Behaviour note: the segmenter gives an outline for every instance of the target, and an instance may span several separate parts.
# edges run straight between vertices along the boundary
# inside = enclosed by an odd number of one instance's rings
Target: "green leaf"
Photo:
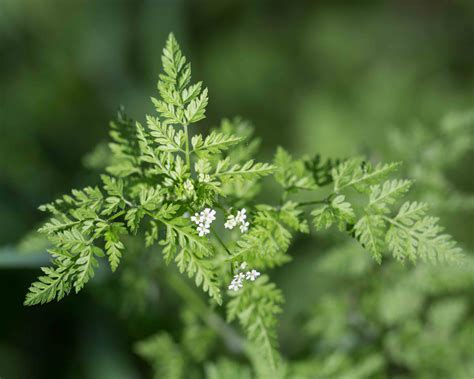
[[[162,63],[165,74],[160,76],[161,80],[166,83],[183,86],[187,84],[186,80],[190,74],[185,73],[184,78],[180,78],[180,74],[183,74],[183,69],[185,69],[186,59],[182,54],[180,47],[172,33],[170,33],[166,42],[165,48],[163,49],[162,56]]]
[[[184,113],[187,121],[187,123],[194,123],[199,121],[205,118],[205,113],[208,102],[208,91],[206,87],[202,92],[200,96],[191,101],[187,106]]]
[[[103,201],[103,195],[99,188],[95,187],[86,187],[82,190],[76,190],[74,188],[71,192],[72,196],[68,195],[65,195],[51,203],[39,206],[39,210],[48,212],[54,215],[65,217],[65,214],[71,210],[80,207],[86,207],[95,211],[99,211]]]
[[[261,177],[266,176],[274,172],[275,168],[274,166],[266,163],[255,163],[253,159],[243,164],[238,164],[230,165],[230,160],[226,159],[218,162],[215,171],[213,175],[214,176],[222,180],[228,178],[239,180],[250,180]]]
[[[197,233],[189,224],[189,220],[179,217],[169,218],[177,209],[173,207],[168,209],[168,216],[165,214],[156,214],[155,219],[166,226],[166,238],[159,243],[164,246],[163,253],[167,262],[170,262],[174,256],[180,272],[186,272],[189,277],[193,277],[197,286],[202,287],[205,292],[219,304],[223,303],[215,271],[212,262],[206,259],[214,254],[212,246],[206,238],[199,237]],[[177,254],[179,248],[179,253]]]
[[[107,172],[115,176],[122,177],[127,177],[140,172],[139,158],[140,152],[139,143],[135,131],[135,125],[133,121],[125,115],[123,108],[121,108],[118,113],[116,119],[110,123],[110,136],[112,141],[109,145],[109,148],[112,154],[112,158],[107,167]]]
[[[200,256],[190,249],[185,247],[181,249],[175,259],[179,270],[181,273],[186,272],[190,278],[194,278],[195,284],[209,294],[209,296],[213,299],[220,305],[222,304],[222,298],[216,273],[216,269],[213,265],[211,261],[204,259]]]
[[[233,299],[228,303],[227,310],[228,321],[232,321],[238,319],[244,330],[257,351],[265,361],[270,369],[273,377],[277,374],[281,363],[281,359],[276,349],[277,345],[276,330],[277,320],[276,316],[281,312],[280,304],[284,301],[281,291],[276,288],[275,284],[269,282],[267,276],[263,276],[250,285],[244,286],[241,290],[231,293]]]
[[[70,292],[71,287],[69,282],[64,279],[69,273],[69,266],[63,266],[55,269],[47,267],[40,268],[47,275],[40,276],[36,282],[32,283],[28,291],[24,304],[29,306],[31,305],[42,304],[50,302],[56,298],[58,301]],[[72,265],[71,261],[68,265]]]
[[[181,93],[182,100],[183,104],[186,104],[193,100],[197,98],[201,92],[202,84],[202,82],[198,82],[194,84],[189,86],[188,88],[184,88]]]
[[[94,274],[94,269],[99,265],[94,255],[98,253],[94,248],[88,247],[82,251],[78,257],[75,262],[75,269],[74,288],[77,294],[89,280],[93,278]]]
[[[184,118],[183,111],[180,107],[177,107],[172,104],[169,104],[164,101],[155,98],[151,98],[156,110],[160,115],[163,120],[162,126],[166,126],[169,124],[184,124],[185,122]]]
[[[57,246],[69,251],[74,254],[79,253],[90,246],[91,241],[89,241],[83,233],[79,229],[75,228],[71,228],[71,229],[56,233],[56,234],[49,236],[50,240]]]
[[[377,184],[399,168],[400,163],[394,163],[384,164],[380,163],[374,167],[369,163],[364,162],[359,158],[352,158],[340,164],[340,165],[333,169],[332,174],[334,181],[334,189],[336,193],[347,187],[352,187],[360,192],[368,192],[370,185]]]
[[[191,78],[191,67],[182,53],[178,44],[171,33],[168,39],[165,47],[163,51],[162,59],[164,74],[160,74],[160,79],[158,83],[158,87],[162,100],[151,98],[154,104],[163,121],[162,127],[172,124],[176,124],[187,125],[201,120],[205,118],[206,107],[208,102],[207,89],[201,90],[202,86],[202,81],[188,86]]]
[[[383,183],[383,185],[375,185],[370,187],[370,194],[368,208],[370,212],[381,213],[389,213],[390,211],[389,206],[394,204],[398,200],[404,196],[409,190],[411,186],[412,182],[409,180],[391,180]]]
[[[375,260],[380,263],[382,259],[382,255],[384,247],[384,237],[386,229],[386,225],[382,216],[376,215],[365,215],[355,224],[354,228],[355,236],[363,246],[365,248],[370,252]]]
[[[124,185],[123,180],[119,178],[119,179],[114,178],[107,175],[101,175],[101,178],[104,184],[104,188],[110,196],[113,196],[121,198],[123,197],[123,193]]]
[[[307,220],[303,218],[304,216],[304,212],[298,208],[298,203],[292,201],[288,201],[282,206],[280,210],[279,215],[280,220],[290,227],[294,230],[303,233],[309,233],[309,226]]]
[[[278,147],[274,160],[274,165],[276,166],[275,179],[286,191],[307,190],[315,190],[317,186],[314,180],[312,173],[307,170],[304,160],[293,160],[292,156],[285,150],[281,147]]]
[[[192,143],[193,151],[200,157],[206,157],[210,155],[217,154],[223,151],[228,149],[232,146],[237,144],[243,140],[242,138],[237,136],[224,134],[213,131],[203,140],[202,135],[197,135],[193,137],[191,143]]]
[[[393,254],[395,258],[401,261],[409,260],[415,262],[418,258],[433,263],[443,262],[442,263],[458,261],[461,256],[461,250],[457,245],[450,235],[443,233],[443,228],[438,225],[439,218],[426,216],[427,205],[423,203],[411,202],[407,202],[403,204],[398,213],[394,218],[384,217],[391,224],[386,236],[387,245],[389,249]]]
[[[206,365],[205,370],[207,379],[220,379],[224,378],[229,379],[250,379],[254,378],[251,371],[249,367],[243,365],[225,358],[224,358],[215,363],[210,363]]]
[[[158,145],[158,150],[166,152],[183,152],[184,140],[184,135],[182,130],[177,131],[172,125],[168,125],[160,123],[158,119],[147,115],[147,125],[150,131],[150,135],[154,137],[155,141]]]
[[[322,230],[331,227],[333,223],[337,222],[338,228],[342,231],[346,230],[346,226],[354,223],[355,219],[355,213],[350,203],[345,201],[345,197],[342,195],[338,195],[332,199],[329,203],[317,208],[312,211],[313,221],[314,225],[317,230]]]
[[[120,239],[120,235],[126,234],[126,230],[122,223],[111,223],[108,228],[104,234],[105,244],[105,248],[112,271],[116,270],[120,262],[121,257],[124,246]]]
[[[183,379],[186,371],[184,357],[179,347],[167,333],[159,333],[135,344],[134,350],[153,367],[154,374],[154,378],[179,379]]]
[[[66,216],[67,215],[59,214],[57,216],[52,218],[47,222],[40,228],[37,230],[41,233],[50,234],[54,234],[63,230],[72,228],[81,222],[75,221]]]
[[[136,234],[138,230],[140,223],[140,222],[144,216],[144,212],[143,209],[139,208],[130,208],[126,213],[125,218],[127,225],[132,233]]]
[[[290,258],[284,255],[290,245],[292,235],[281,221],[279,213],[271,207],[265,206],[259,206],[258,211],[251,221],[251,229],[239,239],[231,250],[232,256],[230,259],[237,262],[245,261],[253,267],[258,268],[272,267],[287,262]]]
[[[423,217],[426,213],[429,207],[427,203],[419,202],[405,202],[401,207],[399,211],[394,220],[406,226],[412,226]]]
[[[157,209],[161,204],[163,200],[164,192],[160,187],[151,187],[149,188],[143,187],[140,193],[140,206],[144,209],[149,211],[153,211]]]
[[[335,221],[335,216],[332,207],[328,204],[327,204],[312,210],[311,214],[313,217],[313,223],[317,231],[326,229],[330,228]]]

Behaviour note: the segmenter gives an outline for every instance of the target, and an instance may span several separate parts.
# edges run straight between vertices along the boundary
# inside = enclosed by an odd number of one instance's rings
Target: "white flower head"
[[[229,288],[229,290],[237,291],[241,288],[243,287],[243,282],[245,278],[245,275],[242,273],[240,273],[235,275],[231,283],[228,288]]]
[[[225,224],[224,225],[225,228],[228,229],[232,230],[236,225],[237,227],[237,222],[234,215],[229,215],[227,219]]]
[[[209,183],[211,180],[211,178],[209,174],[204,174],[200,173],[198,177],[198,181],[202,183]]]
[[[229,286],[228,285],[228,289],[233,291],[237,291],[243,286],[242,283],[239,283],[233,280]]]
[[[199,213],[197,213],[193,216],[191,216],[191,221],[193,221],[197,226],[197,230],[199,234],[199,236],[203,236],[209,234],[210,232],[210,227],[212,223],[216,218],[216,211],[210,208],[205,208],[204,210]]]
[[[229,215],[225,224],[225,228],[230,229],[232,229],[231,230],[237,226],[239,226],[241,233],[245,233],[248,231],[250,224],[246,221],[247,217],[246,210],[244,207],[243,209],[239,210],[235,216],[233,215]]]
[[[247,217],[246,213],[246,209],[244,207],[242,210],[238,211],[236,216],[235,217],[237,223],[244,223]]]
[[[199,225],[197,228],[197,232],[198,231],[200,237],[201,237],[210,233],[210,230],[206,225],[200,224]]]
[[[247,271],[245,275],[246,280],[249,280],[254,281],[261,275],[260,272],[259,272],[254,269],[250,271]]]
[[[254,281],[261,275],[260,272],[256,271],[255,268],[244,273],[243,272],[239,272],[235,274],[229,286],[228,285],[228,289],[233,291],[237,291],[244,286],[244,282],[247,281]],[[248,265],[247,264],[246,262],[242,262],[237,269],[238,270],[242,270],[246,269]]]
[[[216,218],[216,211],[212,209],[208,208],[206,208],[201,214],[204,218],[204,222],[208,224],[211,224]]]
[[[249,226],[249,222],[243,222],[242,224],[241,222],[240,229],[241,233],[246,233],[248,230]]]
[[[195,213],[195,215],[193,216],[191,216],[191,221],[192,221],[197,224],[199,224],[201,222],[200,219],[200,215],[199,213]]]

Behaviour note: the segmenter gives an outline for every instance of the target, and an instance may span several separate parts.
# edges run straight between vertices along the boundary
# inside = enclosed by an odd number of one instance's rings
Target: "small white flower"
[[[230,229],[232,230],[236,225],[237,227],[237,222],[234,215],[229,215],[225,224],[224,223],[225,228]]]
[[[210,224],[216,219],[215,214],[216,216],[216,211],[209,208],[205,208],[203,212],[201,212],[201,216],[203,217],[204,221],[206,224]]]
[[[244,222],[240,225],[240,229],[241,233],[246,233],[248,230],[249,226],[249,222]]]
[[[250,271],[247,271],[245,275],[246,280],[249,280],[254,281],[261,275],[260,272],[259,272],[254,269]]]
[[[259,272],[254,269],[247,271],[246,273],[240,272],[234,275],[233,279],[228,287],[229,290],[236,291],[243,287],[244,283],[244,281],[254,281],[261,275],[260,272]],[[242,262],[237,270],[242,270],[246,269],[248,265],[247,264],[246,262]]]
[[[202,183],[209,183],[211,180],[211,178],[209,174],[204,174],[200,173],[198,177],[198,181]]]
[[[250,223],[246,221],[247,217],[246,211],[245,207],[237,212],[237,215],[229,215],[226,222],[224,226],[228,229],[232,229],[238,225],[239,225],[241,233],[244,233],[248,231]]]
[[[197,213],[193,216],[191,216],[191,221],[192,221],[197,224],[199,224],[201,222],[200,219],[200,215],[201,214]]]
[[[235,275],[230,285],[228,286],[229,290],[237,291],[241,288],[243,287],[243,282],[245,278],[245,275],[242,273],[240,273]]]
[[[197,228],[197,232],[198,231],[200,237],[201,237],[210,233],[210,230],[206,225],[200,224],[199,225]]]
[[[194,191],[194,187],[193,182],[189,179],[187,179],[183,184],[183,186],[186,192],[188,192],[192,193]]]
[[[246,210],[244,207],[242,210],[238,211],[236,216],[235,217],[237,223],[244,223],[247,217],[246,214]]]
[[[210,227],[212,223],[216,218],[216,211],[210,208],[205,208],[204,210],[199,213],[197,213],[193,216],[191,216],[191,221],[193,221],[197,226],[197,230],[199,234],[199,236],[203,236],[209,234],[210,232]]]
[[[232,281],[229,286],[229,289],[232,291],[237,291],[242,287],[242,283],[238,283],[234,281]]]

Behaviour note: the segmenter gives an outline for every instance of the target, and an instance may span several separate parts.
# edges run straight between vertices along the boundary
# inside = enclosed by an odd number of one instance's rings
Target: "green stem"
[[[212,227],[211,230],[213,234],[216,238],[217,240],[220,244],[231,257],[232,255],[232,254],[228,248],[218,234]]]
[[[327,204],[329,200],[329,198],[328,198],[321,200],[317,200],[305,202],[298,203],[298,207],[313,205],[320,204]]]
[[[206,304],[181,277],[175,274],[165,273],[164,277],[168,285],[187,303],[194,309],[196,315],[200,317],[206,325],[213,329],[216,333],[222,337],[228,349],[234,353],[245,353],[245,340],[230,326],[217,314],[211,310]]]
[[[109,222],[110,222],[125,214],[126,212],[127,211],[123,210],[118,213],[114,215],[108,219],[106,220]]]
[[[190,157],[189,140],[188,125],[184,124],[186,125],[183,125],[185,137],[185,149],[186,163],[189,168],[189,169],[191,173]]]

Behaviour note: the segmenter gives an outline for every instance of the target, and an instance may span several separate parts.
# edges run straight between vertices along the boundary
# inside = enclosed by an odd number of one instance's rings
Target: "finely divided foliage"
[[[412,181],[388,178],[400,167],[399,163],[372,165],[360,158],[322,162],[320,157],[295,159],[282,148],[278,148],[273,164],[257,162],[253,159],[259,142],[248,140],[252,130],[240,119],[228,120],[205,136],[194,131],[192,137],[188,127],[205,118],[208,95],[201,82],[191,84],[191,66],[182,54],[174,36],[170,35],[163,51],[162,62],[164,72],[160,75],[158,85],[159,98],[152,98],[158,116],[147,116],[145,126],[126,117],[122,110],[111,126],[110,158],[100,185],[73,192],[39,208],[52,215],[40,230],[51,242],[52,267],[41,268],[44,274],[31,285],[24,304],[30,305],[59,300],[72,291],[78,292],[93,278],[100,261],[107,260],[112,271],[117,270],[127,250],[127,241],[137,237],[150,249],[160,249],[165,263],[175,263],[179,272],[189,277],[219,305],[223,303],[222,289],[231,288],[227,307],[228,321],[238,320],[248,338],[249,350],[260,354],[274,378],[283,366],[283,360],[277,350],[277,317],[284,299],[281,291],[262,272],[288,262],[290,257],[287,252],[296,233],[310,233],[309,216],[317,233],[335,226],[355,239],[380,263],[385,253],[391,253],[397,260],[441,262],[452,261],[460,255],[460,249],[438,224],[438,219],[427,214],[428,205],[417,202],[401,202],[412,185]],[[138,345],[137,350],[143,356],[150,359],[160,351],[168,350],[170,358],[179,362],[171,368],[168,377],[179,377],[184,368],[181,354],[168,336],[163,335]],[[279,205],[255,204],[262,177],[273,175],[282,192]],[[245,285],[229,284],[235,268],[242,264],[251,266]],[[301,203],[289,197],[304,193],[308,195],[319,192],[330,195]],[[156,370],[167,370],[166,365]]]

